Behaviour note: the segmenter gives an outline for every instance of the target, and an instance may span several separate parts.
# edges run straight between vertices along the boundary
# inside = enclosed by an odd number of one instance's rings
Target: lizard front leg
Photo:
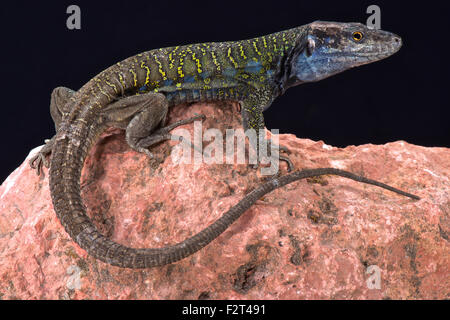
[[[57,132],[61,123],[63,116],[71,111],[67,109],[69,104],[67,103],[75,92],[75,91],[65,87],[57,87],[52,91],[50,105],[50,113],[55,126],[56,133]],[[40,175],[40,171],[43,165],[48,168],[49,164],[48,158],[52,151],[54,142],[55,135],[51,139],[45,140],[45,144],[37,154],[30,159],[29,164],[31,168],[36,169],[37,175]]]
[[[256,144],[250,146],[255,149],[257,153],[258,161],[256,166],[257,168],[261,159],[259,158],[260,142],[259,135],[261,131],[264,131],[265,126],[264,122],[263,111],[265,106],[271,102],[271,99],[267,97],[267,93],[263,92],[252,94],[252,95],[240,102],[241,106],[242,119],[243,123],[244,130],[251,129],[255,130],[256,134]],[[278,157],[278,159],[287,162],[289,172],[293,170],[294,166],[292,162],[288,157],[283,155],[278,154],[276,155],[271,155],[271,157]],[[279,150],[286,152],[289,152],[288,148],[283,146],[279,146]],[[266,145],[271,141],[264,138],[263,144],[264,142]]]

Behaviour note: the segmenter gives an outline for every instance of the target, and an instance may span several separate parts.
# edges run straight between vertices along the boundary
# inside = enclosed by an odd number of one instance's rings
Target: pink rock
[[[332,176],[296,182],[272,192],[259,201],[218,238],[199,252],[174,264],[151,269],[136,270],[114,267],[93,258],[71,240],[56,217],[49,192],[47,168],[39,178],[28,166],[28,159],[7,178],[0,188],[0,299],[337,299],[448,299],[450,290],[449,274],[450,256],[450,150],[443,148],[424,148],[401,141],[380,145],[350,146],[343,149],[286,134],[280,136],[280,143],[291,150],[290,158],[298,168],[334,167],[348,170],[383,182],[421,196],[421,200],[415,201],[383,189]],[[158,156],[152,160],[131,150],[124,140],[123,132],[114,130],[104,135],[92,151],[83,170],[82,195],[91,217],[99,230],[119,243],[134,247],[160,247],[178,242],[196,233],[220,217],[223,213],[264,180],[258,171],[245,165],[208,164],[175,164],[169,154],[179,142],[165,142],[151,150]],[[240,126],[240,116],[227,104],[198,104],[190,106],[178,106],[171,111],[171,121],[192,116],[197,113],[208,115],[203,127],[225,129]],[[192,133],[193,124],[183,126]],[[283,174],[287,167],[282,163]]]

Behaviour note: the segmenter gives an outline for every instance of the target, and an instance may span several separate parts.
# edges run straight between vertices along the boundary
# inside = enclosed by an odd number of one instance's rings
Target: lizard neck
[[[274,34],[276,38],[280,39],[283,44],[282,51],[277,54],[273,68],[273,72],[274,76],[272,81],[273,83],[274,97],[277,97],[285,93],[288,88],[296,84],[294,79],[292,70],[293,60],[299,53],[302,49],[302,44],[306,36],[308,25],[302,26]]]

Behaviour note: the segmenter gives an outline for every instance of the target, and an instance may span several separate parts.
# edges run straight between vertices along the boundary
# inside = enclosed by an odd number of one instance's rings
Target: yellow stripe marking
[[[278,52],[277,45],[276,46],[277,42],[277,41],[276,37],[273,36],[272,38],[274,47],[273,51],[274,49],[274,52]]]
[[[197,71],[199,74],[202,73],[202,68],[201,70],[202,66],[200,61],[197,57],[196,59],[195,53],[192,53],[192,58],[196,63],[197,67]]]
[[[217,71],[220,71],[221,70],[220,65],[217,60],[217,58],[214,51],[211,51],[211,55],[213,60],[213,62],[216,66]]]
[[[261,56],[261,54],[258,49],[257,46],[257,45],[256,41],[253,41],[252,43],[256,53],[260,56]]]
[[[241,44],[238,44],[240,51],[241,56],[244,60],[247,59],[247,58],[244,52],[243,47]]]
[[[158,65],[159,69],[159,73],[160,73],[163,79],[163,80],[167,80],[166,74],[161,63],[158,59],[156,55],[153,56],[153,57],[155,61]]]
[[[124,89],[126,87],[122,73],[120,73],[118,74],[119,78],[119,79]]]
[[[181,56],[180,59],[179,65],[177,69],[178,74],[180,78],[183,78],[184,76],[183,70],[184,60],[184,56]]]
[[[172,69],[173,69],[175,61],[175,59],[173,57],[173,53],[174,55],[179,48],[179,46],[176,46],[169,54],[169,68]]]
[[[148,66],[144,64],[143,60],[141,63],[141,68],[146,69],[146,77],[144,85],[145,86],[149,83],[150,75],[150,70]]]
[[[234,59],[231,54],[232,53],[232,49],[231,46],[228,50],[228,51],[227,55],[229,59],[236,69],[238,68],[238,64],[237,63]]]
[[[112,98],[108,93],[104,91],[100,84],[100,83],[97,82],[97,86],[100,92],[104,95],[109,99],[113,99]],[[98,80],[98,81],[102,82],[99,80]]]
[[[118,92],[117,87],[113,84],[106,80],[105,79],[105,83],[114,89],[115,93],[118,94]]]
[[[134,83],[134,87],[138,86],[137,85],[137,76],[134,70],[133,69],[129,69],[129,70],[133,75]]]
[[[204,57],[207,53],[206,50],[201,46],[197,47],[199,48],[203,55]]]

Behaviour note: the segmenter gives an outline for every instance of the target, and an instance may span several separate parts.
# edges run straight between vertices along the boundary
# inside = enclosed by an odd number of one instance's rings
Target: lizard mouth
[[[372,62],[384,59],[394,54],[399,51],[402,46],[402,39],[398,36],[392,34],[392,40],[382,45],[372,47],[362,52],[355,52],[355,58],[360,61],[355,66],[363,65]]]

